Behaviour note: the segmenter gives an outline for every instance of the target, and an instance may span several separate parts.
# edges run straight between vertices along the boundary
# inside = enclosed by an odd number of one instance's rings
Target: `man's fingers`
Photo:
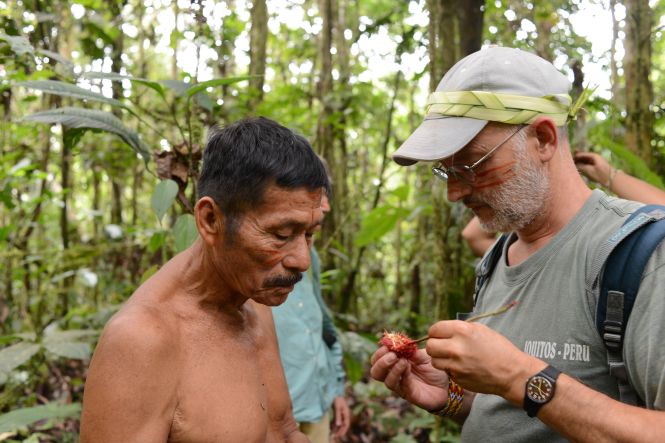
[[[396,362],[387,374],[384,380],[384,383],[387,387],[401,396],[403,395],[402,386],[401,387],[403,377],[408,366],[408,362],[403,359]]]
[[[387,347],[386,350],[381,357],[374,359],[370,372],[371,377],[379,381],[384,381],[391,369],[398,359],[396,354],[387,351]],[[381,350],[381,349],[374,354],[375,357]]]
[[[381,346],[372,356],[370,362],[373,366],[376,362],[378,360],[382,357],[387,353],[389,352],[388,348],[385,346]]]
[[[431,338],[443,339],[452,338],[455,333],[463,331],[472,325],[468,323],[463,321],[457,320],[447,320],[443,321],[440,321],[434,324],[429,328],[428,335]]]
[[[420,349],[418,349],[417,352],[412,355],[409,360],[416,365],[421,365],[429,363],[431,359],[424,348]]]
[[[348,431],[350,427],[350,410],[347,406],[343,411],[342,417],[343,419],[340,428],[339,432],[340,436],[344,436]]]
[[[335,420],[333,437],[337,438],[342,437],[347,433],[350,426],[350,409],[346,401],[342,401],[338,402],[336,400],[335,405]]]

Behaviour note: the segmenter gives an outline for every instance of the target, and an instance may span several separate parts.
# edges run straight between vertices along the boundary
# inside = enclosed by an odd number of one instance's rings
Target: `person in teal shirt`
[[[311,248],[311,266],[283,304],[272,308],[282,364],[284,368],[290,396],[292,400],[294,417],[299,424],[302,432],[306,434],[313,443],[328,443],[332,432],[333,437],[337,438],[346,434],[350,425],[350,410],[344,395],[344,385],[345,375],[342,364],[342,348],[330,313],[321,296],[320,275],[320,264],[317,252]],[[322,203],[324,214],[330,210],[328,199],[324,195]],[[334,413],[334,420],[331,425],[330,415],[331,409]]]

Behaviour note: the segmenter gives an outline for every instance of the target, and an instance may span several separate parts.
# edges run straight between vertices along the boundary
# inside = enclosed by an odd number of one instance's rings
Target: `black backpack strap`
[[[665,237],[665,206],[647,205],[636,210],[608,240],[603,247],[608,249],[600,283],[600,289],[596,315],[596,327],[606,346],[610,374],[618,379],[621,401],[631,404],[641,404],[641,400],[630,385],[623,357],[623,343],[626,326],[638,292],[644,270],[652,253]]]
[[[476,281],[473,301],[475,306],[477,302],[480,291],[489,278],[490,278],[493,271],[502,255],[504,245],[510,234],[503,233],[496,241],[490,250],[481,261],[476,268]]]

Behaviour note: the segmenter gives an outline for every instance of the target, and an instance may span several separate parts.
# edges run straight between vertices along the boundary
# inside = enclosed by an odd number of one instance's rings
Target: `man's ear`
[[[213,246],[224,238],[224,217],[219,207],[212,198],[205,196],[198,200],[194,209],[194,214],[199,235],[206,244]]]
[[[552,119],[547,117],[538,117],[531,125],[535,133],[536,138],[538,142],[537,149],[538,155],[542,162],[548,162],[557,150],[559,141],[558,138],[558,129]]]

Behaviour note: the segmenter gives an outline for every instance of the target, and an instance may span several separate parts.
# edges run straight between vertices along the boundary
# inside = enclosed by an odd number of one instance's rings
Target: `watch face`
[[[540,375],[536,375],[529,380],[527,386],[526,392],[529,398],[533,401],[537,403],[544,403],[548,401],[552,396],[553,392],[553,387],[552,382],[548,379]]]

